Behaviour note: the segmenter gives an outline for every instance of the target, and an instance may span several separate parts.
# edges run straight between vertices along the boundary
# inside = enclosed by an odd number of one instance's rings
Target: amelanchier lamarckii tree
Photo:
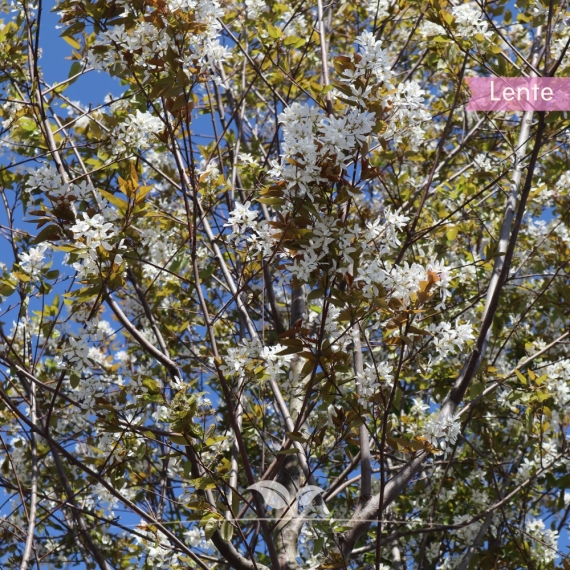
[[[570,394],[570,213],[569,116],[563,113],[465,112],[468,76],[570,76],[570,13],[567,1],[352,0],[279,2],[275,0],[62,0],[56,3],[2,0],[0,34],[2,236],[0,358],[0,567],[8,569],[373,569],[566,569],[570,503],[570,451],[567,446]],[[48,10],[56,11],[72,58],[68,81],[48,85],[42,74],[42,27]],[[103,73],[118,79],[124,93],[96,107],[73,101],[65,92],[73,82],[96,83]]]

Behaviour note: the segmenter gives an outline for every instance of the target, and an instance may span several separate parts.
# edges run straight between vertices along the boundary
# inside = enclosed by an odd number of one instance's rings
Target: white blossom
[[[248,19],[254,20],[265,10],[266,4],[264,0],[245,0],[246,11]]]
[[[472,327],[471,323],[457,324],[453,327],[451,323],[444,321],[432,328],[434,336],[433,343],[441,358],[445,358],[449,354],[463,349],[467,341],[475,339],[472,331]]]
[[[393,366],[385,362],[378,362],[373,366],[366,364],[362,373],[356,375],[356,382],[360,389],[360,393],[359,400],[362,405],[368,405],[368,400],[377,393],[378,393],[382,385],[390,385],[393,381]]]
[[[144,150],[150,146],[149,136],[154,135],[162,131],[165,127],[162,120],[148,112],[142,112],[137,110],[134,115],[131,115],[114,130],[115,152],[123,152],[128,149],[139,150]]]
[[[25,252],[19,254],[20,266],[23,272],[33,278],[40,277],[42,269],[46,266],[45,258],[45,254],[49,247],[47,243],[43,243],[35,247],[29,249],[27,253]]]
[[[70,227],[76,241],[74,245],[77,250],[77,255],[80,261],[73,264],[74,269],[83,277],[98,272],[98,254],[97,249],[100,247],[109,252],[115,248],[110,242],[118,235],[111,222],[107,222],[102,215],[96,214],[90,218],[84,211],[82,218],[78,218],[75,224]],[[122,264],[122,256],[117,252],[114,257],[114,262],[118,264]],[[116,247],[119,251],[124,247],[121,242]]]
[[[557,559],[558,541],[558,531],[546,528],[543,520],[539,519],[529,519],[526,524],[526,531],[534,538],[532,551],[532,557],[536,560],[543,561],[546,565]]]
[[[433,446],[437,447],[444,452],[448,451],[455,444],[461,429],[460,423],[448,415],[439,413],[431,416],[426,423],[425,428],[425,436]]]
[[[484,35],[485,39],[490,39],[491,33],[488,28],[488,23],[485,19],[479,7],[474,3],[462,3],[452,8],[451,12],[454,17],[457,28],[458,34],[465,38],[469,39],[478,34]]]
[[[424,21],[420,27],[419,30],[420,35],[425,38],[433,36],[441,35],[442,36],[446,36],[446,31],[444,27],[440,25],[430,21]]]

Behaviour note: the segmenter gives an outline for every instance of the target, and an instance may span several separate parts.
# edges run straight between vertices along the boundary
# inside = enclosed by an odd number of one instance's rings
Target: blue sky
[[[57,4],[53,1],[44,2],[41,19],[40,45],[42,50],[42,55],[40,63],[45,80],[51,84],[62,81],[68,77],[72,61],[64,59],[71,56],[72,48],[60,35],[64,28],[57,29],[59,18],[57,13],[51,11]],[[122,93],[122,88],[117,80],[102,72],[93,71],[80,78],[66,90],[66,95],[73,100],[81,101],[82,105],[94,104],[101,104],[108,93],[112,93],[116,97]]]

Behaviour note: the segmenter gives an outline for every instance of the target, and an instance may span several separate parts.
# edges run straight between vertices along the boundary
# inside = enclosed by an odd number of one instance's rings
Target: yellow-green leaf
[[[528,381],[526,378],[519,370],[515,370],[515,372],[520,381],[525,385],[529,384],[528,383]]]
[[[102,195],[112,204],[116,206],[120,209],[126,211],[128,207],[128,203],[124,200],[115,195],[111,194],[111,193],[104,190],[100,190],[101,195]]]
[[[79,50],[81,46],[80,46],[79,42],[72,37],[70,36],[62,36],[65,41],[71,46],[75,49]]]
[[[267,23],[267,30],[270,37],[274,39],[280,39],[283,35],[283,33],[280,28],[277,27],[269,23]]]
[[[454,241],[458,234],[459,228],[456,226],[451,226],[453,227],[448,228],[446,232],[446,236],[449,241]]]
[[[439,12],[439,13],[443,21],[449,25],[453,24],[454,19],[451,13],[443,9],[442,8]]]

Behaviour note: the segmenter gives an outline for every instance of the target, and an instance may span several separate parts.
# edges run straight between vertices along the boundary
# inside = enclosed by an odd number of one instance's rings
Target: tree
[[[560,538],[568,531],[570,474],[567,442],[570,365],[568,353],[570,171],[567,166],[569,116],[564,113],[466,113],[467,76],[564,76],[570,73],[568,4],[519,0],[515,9],[507,2],[356,0],[334,3],[200,0],[61,0],[54,6],[2,0],[1,34],[3,236],[0,411],[1,479],[0,559],[4,568],[228,568],[243,569],[354,568],[570,568]],[[47,85],[41,70],[42,11],[57,10],[73,60],[67,81]],[[72,101],[65,91],[77,80],[89,87],[102,73],[118,78],[124,93],[94,107]]]

